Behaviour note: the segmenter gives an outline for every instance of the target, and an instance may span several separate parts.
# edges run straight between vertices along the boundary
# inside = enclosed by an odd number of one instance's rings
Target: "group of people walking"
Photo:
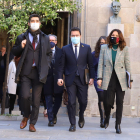
[[[120,127],[122,115],[123,107],[123,101],[125,93],[128,87],[127,83],[126,70],[131,75],[129,55],[128,48],[124,39],[122,32],[118,29],[114,29],[107,38],[105,36],[101,36],[97,42],[95,49],[95,51],[91,53],[91,49],[89,45],[81,43],[81,32],[79,28],[75,27],[71,29],[70,34],[71,41],[72,43],[65,46],[61,49],[56,46],[57,42],[57,37],[54,35],[45,35],[40,29],[41,21],[40,23],[40,18],[37,14],[32,14],[29,18],[28,24],[29,28],[26,32],[18,36],[16,40],[15,44],[12,49],[12,53],[17,57],[20,58],[16,70],[15,82],[20,82],[21,86],[20,90],[22,107],[23,120],[21,121],[20,128],[24,129],[27,125],[28,120],[30,119],[29,131],[34,132],[36,131],[35,126],[38,118],[41,94],[42,91],[45,96],[46,105],[48,116],[49,121],[48,126],[54,126],[57,122],[57,114],[62,102],[62,96],[64,87],[65,85],[68,95],[68,104],[67,106],[70,125],[69,131],[72,132],[76,131],[76,97],[78,98],[79,106],[79,117],[78,124],[80,128],[83,128],[85,123],[84,115],[84,111],[86,110],[88,99],[88,86],[94,84],[96,91],[98,95],[98,103],[100,115],[100,127],[105,128],[109,127],[109,123],[111,108],[113,108],[115,96],[116,94],[116,126],[115,124],[116,133],[121,134],[121,127]],[[30,107],[30,96],[31,98],[30,88],[32,88],[32,110]],[[89,79],[87,84],[85,70],[88,69]],[[131,76],[131,86],[133,81]],[[54,103],[53,102],[53,97],[55,98]]]

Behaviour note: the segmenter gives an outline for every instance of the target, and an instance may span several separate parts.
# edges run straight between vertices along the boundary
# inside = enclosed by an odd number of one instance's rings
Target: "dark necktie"
[[[77,53],[77,46],[75,44],[75,54],[76,60],[78,58]]]
[[[78,59],[77,50],[77,46],[75,44],[75,55],[76,61]],[[76,75],[79,76],[79,73],[77,68]]]
[[[34,50],[35,50],[35,43],[33,39],[32,45]],[[33,58],[33,63],[34,65],[35,61]]]
[[[56,51],[52,50],[52,64],[54,64],[55,60],[55,52]]]

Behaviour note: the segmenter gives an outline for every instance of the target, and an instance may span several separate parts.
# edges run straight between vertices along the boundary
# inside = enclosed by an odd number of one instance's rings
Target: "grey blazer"
[[[112,53],[112,49],[109,48],[107,44],[103,45],[102,45],[99,58],[98,71],[97,79],[98,77],[98,79],[102,79],[102,86],[98,88],[105,90],[107,90],[111,77],[112,72],[113,70]],[[120,48],[118,48],[115,61],[114,68],[120,83],[122,90],[123,91],[127,90],[128,86],[127,88],[126,71],[128,71],[131,76],[130,64],[128,48],[126,45],[125,47],[121,52]],[[130,80],[132,80],[132,75],[131,78]]]

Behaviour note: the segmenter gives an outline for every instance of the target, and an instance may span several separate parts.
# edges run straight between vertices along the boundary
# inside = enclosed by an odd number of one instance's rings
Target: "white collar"
[[[79,44],[78,42],[77,47],[80,47],[80,43]],[[72,43],[72,46],[75,47],[75,44]]]
[[[54,51],[55,51],[55,47],[51,50]]]

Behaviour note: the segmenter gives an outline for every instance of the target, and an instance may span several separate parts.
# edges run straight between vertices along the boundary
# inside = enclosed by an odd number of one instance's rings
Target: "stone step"
[[[19,109],[19,107],[20,106],[16,105],[15,104],[14,109],[12,112],[13,115],[20,115],[21,113]],[[58,114],[67,114],[67,108],[65,106],[61,106],[63,107],[60,107]],[[43,111],[44,113],[44,107],[42,106],[40,106],[39,111],[39,116],[44,116]],[[9,113],[9,109],[7,107],[5,110],[5,114],[8,114]]]

